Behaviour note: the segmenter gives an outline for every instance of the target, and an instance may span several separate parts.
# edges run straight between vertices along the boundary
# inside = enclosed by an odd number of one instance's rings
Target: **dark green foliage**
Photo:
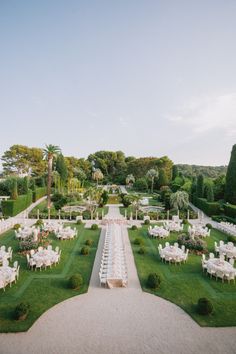
[[[234,242],[232,243],[236,244],[236,237],[231,235],[230,234],[227,238],[228,243],[229,242]]]
[[[16,200],[18,197],[18,188],[17,181],[15,178],[13,181],[11,192],[11,198],[12,200]]]
[[[52,197],[52,201],[54,206],[56,210],[60,210],[61,208],[67,204],[67,197],[62,194],[58,193],[55,193]]]
[[[178,170],[178,166],[177,165],[173,165],[172,170],[172,180],[175,180],[176,176],[177,178],[179,173]]]
[[[213,306],[210,300],[206,298],[201,298],[198,300],[197,309],[198,314],[203,315],[210,315],[213,311]]]
[[[33,202],[35,202],[39,199],[46,195],[47,193],[47,188],[45,187],[37,187],[39,188],[35,188],[33,191]]]
[[[156,289],[159,288],[161,281],[161,280],[160,276],[156,273],[150,273],[148,276],[147,283],[147,287],[152,289]]]
[[[137,238],[134,240],[134,244],[136,245],[140,245],[140,246],[144,245],[143,239],[139,238]]]
[[[32,193],[30,190],[27,195],[20,195],[16,200],[12,200],[2,201],[2,207],[3,215],[6,216],[14,216],[16,215],[27,208],[29,206],[32,204]]]
[[[93,240],[92,239],[88,239],[85,241],[85,245],[88,246],[92,246],[93,242]]]
[[[35,225],[38,226],[42,226],[43,225],[43,221],[44,220],[40,219],[36,221]]]
[[[133,186],[135,190],[142,192],[147,192],[148,190],[148,183],[146,179],[147,178],[138,178],[135,182]]]
[[[132,225],[131,229],[133,230],[137,230],[137,226],[136,225]]]
[[[208,229],[212,229],[212,224],[208,223],[207,222],[206,226]]]
[[[98,230],[98,225],[96,224],[92,224],[91,226],[91,230]]]
[[[120,194],[121,202],[126,208],[130,206],[132,202],[132,199],[130,195],[124,194]]]
[[[17,230],[22,226],[20,224],[16,224],[13,226],[13,230]]]
[[[81,255],[88,255],[89,253],[89,247],[85,246],[81,248]]]
[[[232,149],[230,161],[228,167],[226,176],[225,195],[225,200],[230,203],[235,204],[236,204],[236,145],[234,145]]]
[[[146,252],[147,252],[145,247],[143,246],[141,246],[138,251],[139,254],[142,255],[146,254]]]
[[[203,198],[204,194],[204,179],[203,175],[199,175],[197,178],[196,194],[198,198]]]
[[[21,302],[23,303],[18,304],[15,309],[14,312],[14,318],[17,320],[25,320],[27,317],[29,313],[30,309],[30,305],[27,303]]]
[[[100,199],[99,206],[102,207],[107,204],[109,197],[108,193],[105,189],[101,195]]]
[[[22,190],[22,194],[27,194],[29,189],[29,179],[28,177],[24,177],[23,179]]]
[[[158,180],[157,181],[157,185],[159,189],[164,186],[167,186],[169,182],[167,177],[166,172],[164,169],[160,169],[159,172]]]
[[[83,284],[83,279],[82,275],[78,273],[79,274],[75,274],[71,276],[68,283],[69,287],[70,288],[76,290],[78,290]]]
[[[222,221],[224,222],[228,222],[234,224],[236,224],[236,219],[234,218],[229,217],[225,215],[213,215],[212,218],[213,221],[222,222]]]
[[[150,224],[150,220],[148,219],[147,218],[144,222],[145,225],[149,225]]]
[[[193,203],[206,214],[209,216],[220,214],[220,204],[216,202],[210,203],[208,203],[206,199],[202,198],[196,198],[196,196],[193,200]]]
[[[207,201],[210,202],[214,202],[214,192],[212,184],[210,184],[210,183],[206,185],[206,191]]]
[[[76,224],[77,222],[77,225],[82,225],[83,224],[82,220],[77,220]]]
[[[183,176],[193,178],[191,177],[195,177],[201,174],[205,177],[214,178],[216,178],[221,175],[226,173],[227,167],[225,166],[208,166],[192,165],[182,164],[178,164],[177,166],[179,171],[181,172]]]
[[[64,157],[61,153],[57,158],[56,163],[56,169],[60,176],[61,180],[65,183],[67,180],[68,176],[68,172]]]
[[[224,199],[225,191],[225,187],[226,179],[225,175],[219,175],[214,181],[214,192],[215,198],[216,200],[220,200]]]
[[[227,217],[228,216],[234,218],[236,218],[236,205],[226,204],[224,204],[224,211]]]

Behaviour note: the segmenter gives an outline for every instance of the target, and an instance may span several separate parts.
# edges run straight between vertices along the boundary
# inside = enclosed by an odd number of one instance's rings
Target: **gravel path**
[[[105,233],[104,229],[102,230],[88,293],[68,300],[59,304],[48,311],[39,319],[27,333],[13,334],[0,334],[0,354],[23,354],[27,353],[34,354],[74,354],[91,354],[183,354],[196,354],[200,353],[209,354],[231,354],[236,353],[236,328],[219,329],[199,327],[185,312],[175,305],[158,297],[142,292],[137,275],[127,230],[125,226],[121,226],[124,234],[129,282],[128,288],[116,289],[109,289],[100,288],[98,276]],[[109,217],[119,217],[119,212],[117,206],[109,209]]]

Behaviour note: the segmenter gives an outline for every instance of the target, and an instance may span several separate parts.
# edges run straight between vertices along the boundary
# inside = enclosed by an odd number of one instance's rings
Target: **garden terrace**
[[[201,256],[190,253],[187,263],[178,266],[162,263],[157,249],[158,243],[163,245],[167,241],[173,243],[178,240],[178,233],[171,233],[170,237],[164,240],[160,240],[152,239],[147,236],[147,227],[143,226],[140,230],[129,230],[129,235],[133,251],[139,278],[143,290],[164,298],[176,304],[182,308],[201,326],[210,326],[215,327],[232,326],[236,326],[236,285],[232,283],[228,285],[228,282],[223,283],[220,281],[217,282],[202,272],[201,260]],[[196,306],[198,299],[206,296],[212,302],[214,309],[214,313],[210,316],[199,316],[196,311]],[[214,241],[219,242],[219,240],[227,241],[227,235],[217,230],[213,229],[210,238],[206,238],[207,246],[209,252],[214,252]],[[145,286],[149,273],[157,272],[161,277],[162,282],[160,288],[156,290],[151,290]],[[136,238],[141,238],[147,253],[143,255],[139,254],[140,245],[133,244]]]
[[[60,241],[52,234],[47,238],[54,249],[57,245],[62,251],[60,263],[50,269],[39,271],[32,271],[27,268],[26,259],[25,255],[18,253],[19,249],[19,242],[15,239],[14,232],[11,230],[0,236],[0,244],[13,247],[13,261],[18,260],[20,267],[20,276],[18,281],[11,288],[7,287],[5,292],[0,291],[0,326],[1,332],[19,332],[28,330],[32,325],[43,313],[56,304],[76,295],[87,292],[99,238],[100,230],[86,230],[82,225],[78,226],[78,237],[70,241]],[[13,314],[16,305],[22,302],[26,302],[30,304],[30,312],[28,318],[24,321],[14,321]],[[68,280],[72,274],[80,273],[84,280],[83,284],[79,290],[73,290],[68,287]],[[87,239],[93,240],[93,244],[91,245],[89,254],[83,257],[80,253]]]

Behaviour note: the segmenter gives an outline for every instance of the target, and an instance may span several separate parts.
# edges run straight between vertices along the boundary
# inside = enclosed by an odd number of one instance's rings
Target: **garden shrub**
[[[141,246],[138,251],[139,254],[142,255],[146,254],[146,252],[147,252],[145,247],[143,246]]]
[[[81,248],[81,255],[88,255],[89,253],[89,247],[85,246]]]
[[[144,245],[144,243],[143,239],[139,238],[135,238],[134,243],[136,245],[140,245],[140,246]]]
[[[10,217],[14,216],[18,214],[24,210],[29,206],[32,204],[32,193],[30,190],[28,193],[24,195],[20,195],[16,200],[10,200],[2,201],[2,211],[4,216],[10,216]]]
[[[188,223],[188,220],[187,219],[183,219],[182,223],[185,225],[189,224]]]
[[[92,246],[93,242],[93,240],[89,239],[88,238],[85,242],[85,245],[88,246]]]
[[[78,225],[82,225],[83,224],[82,220],[77,220],[76,224]]]
[[[41,219],[40,219],[36,221],[35,226],[40,226],[40,228],[43,224],[43,220]]]
[[[144,222],[144,225],[149,225],[150,224],[150,220],[148,219],[147,218]]]
[[[27,303],[21,302],[23,303],[18,304],[15,309],[14,312],[14,316],[16,320],[25,320],[27,317],[29,313],[30,309],[30,305]]]
[[[70,277],[69,282],[69,287],[72,289],[77,290],[81,287],[83,283],[83,279],[81,275],[81,274],[77,273],[79,274],[75,274]]]
[[[225,215],[229,217],[236,218],[236,205],[228,204],[224,204],[224,211]]]
[[[195,237],[194,239],[190,238],[190,236],[186,234],[181,234],[178,238],[178,240],[177,240],[180,245],[183,245],[190,250],[201,252],[205,252],[207,249],[207,245],[205,241],[204,241],[200,238],[196,236]]]
[[[32,193],[33,198],[33,202],[35,202],[39,199],[43,197],[47,194],[47,188],[45,187],[37,187],[39,188],[35,188],[33,191],[33,195]]]
[[[91,226],[91,230],[98,230],[98,225],[96,224],[92,224]]]
[[[193,200],[193,203],[207,215],[209,216],[216,215],[220,214],[220,204],[217,202],[207,202],[207,200],[203,198],[199,198],[195,197]]]
[[[236,224],[236,219],[223,215],[214,215],[213,217],[212,215],[212,220],[213,220],[220,223],[221,221],[225,222],[229,222],[235,224]]]
[[[17,225],[16,223],[13,227],[13,230],[18,230],[21,226],[21,225],[17,223]]]
[[[62,209],[67,203],[67,197],[59,193],[55,193],[52,197],[52,201],[55,209],[58,210]]]
[[[230,234],[227,238],[227,241],[230,242],[236,243],[236,237],[231,235]]]
[[[132,225],[131,229],[133,230],[137,230],[137,226],[136,225]]]
[[[208,315],[212,313],[213,311],[213,306],[211,302],[211,301],[206,298],[199,298],[197,306],[197,310],[198,314],[203,315]]]
[[[152,289],[156,289],[159,288],[161,281],[161,280],[160,276],[156,273],[151,273],[148,275],[147,282],[147,287]]]
[[[85,210],[84,212],[83,210],[82,216],[83,214],[83,219],[86,220],[90,220],[91,218],[91,212],[87,210]]]
[[[38,241],[33,241],[32,237],[29,237],[19,242],[19,247],[20,251],[25,251],[33,249],[36,249],[38,246]]]
[[[207,222],[206,226],[208,229],[212,229],[212,224],[208,223]]]

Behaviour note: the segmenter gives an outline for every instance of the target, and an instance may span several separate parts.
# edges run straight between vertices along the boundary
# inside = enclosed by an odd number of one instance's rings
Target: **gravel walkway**
[[[155,296],[142,292],[137,275],[127,230],[125,226],[121,226],[124,233],[129,282],[128,288],[110,290],[99,287],[98,273],[100,264],[105,232],[102,230],[88,293],[68,300],[59,304],[48,311],[39,319],[27,333],[13,334],[0,334],[0,354],[23,354],[27,353],[34,354],[79,354],[121,354],[196,354],[200,353],[209,354],[231,354],[236,353],[236,328],[219,329],[199,327],[183,310],[171,303]],[[109,217],[115,217],[119,216],[118,208],[114,207],[109,210]]]

